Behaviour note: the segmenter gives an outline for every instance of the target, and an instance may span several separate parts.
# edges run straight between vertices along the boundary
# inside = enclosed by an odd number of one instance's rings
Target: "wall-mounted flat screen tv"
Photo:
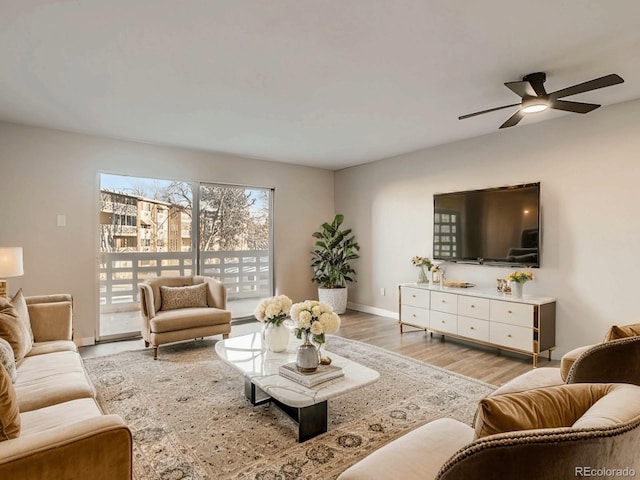
[[[433,251],[434,259],[443,261],[512,266],[540,267],[540,182],[513,186],[460,192],[434,194]]]

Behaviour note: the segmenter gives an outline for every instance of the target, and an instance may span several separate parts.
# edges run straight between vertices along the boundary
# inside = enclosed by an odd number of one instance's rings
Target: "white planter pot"
[[[324,288],[318,287],[318,298],[320,302],[331,306],[336,314],[342,314],[346,312],[348,291],[347,287],[339,288]]]

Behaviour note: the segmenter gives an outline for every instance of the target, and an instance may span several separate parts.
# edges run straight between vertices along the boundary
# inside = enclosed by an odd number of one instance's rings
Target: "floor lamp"
[[[7,292],[7,282],[5,278],[23,276],[23,251],[22,247],[0,247],[0,297],[8,297]]]

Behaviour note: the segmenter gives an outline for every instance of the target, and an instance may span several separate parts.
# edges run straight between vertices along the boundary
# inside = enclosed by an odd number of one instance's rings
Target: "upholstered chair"
[[[179,277],[160,277],[147,280],[139,284],[140,298],[142,310],[142,320],[141,333],[146,346],[152,345],[154,359],[157,359],[159,345],[163,344],[221,334],[224,338],[228,338],[231,328],[231,312],[226,309],[227,293],[222,283],[210,277],[198,276],[183,276]]]
[[[637,454],[637,446],[640,442],[640,386],[624,384],[571,384],[488,397],[480,402],[474,427],[450,418],[442,418],[423,425],[377,450],[342,473],[337,480],[461,480],[516,479],[520,480],[561,479],[588,477],[607,478],[635,476],[640,470],[640,458]]]
[[[568,352],[562,357],[560,367],[542,367],[531,370],[517,377],[498,388],[492,395],[517,392],[540,387],[577,383],[624,383],[640,385],[640,324],[622,326],[613,326],[606,335],[604,341],[598,344],[579,347]]]

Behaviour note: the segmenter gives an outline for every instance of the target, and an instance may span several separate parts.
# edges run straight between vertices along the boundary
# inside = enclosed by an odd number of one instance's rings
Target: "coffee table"
[[[298,423],[298,441],[303,442],[327,431],[328,421],[328,400],[377,381],[379,377],[378,372],[328,351],[333,364],[341,367],[345,373],[343,377],[309,388],[298,384],[279,375],[279,366],[296,361],[296,348],[301,342],[292,335],[286,351],[281,353],[270,352],[263,347],[260,332],[247,335],[229,338],[216,343],[215,350],[220,359],[243,374],[245,395],[254,406],[268,402],[272,402]]]

